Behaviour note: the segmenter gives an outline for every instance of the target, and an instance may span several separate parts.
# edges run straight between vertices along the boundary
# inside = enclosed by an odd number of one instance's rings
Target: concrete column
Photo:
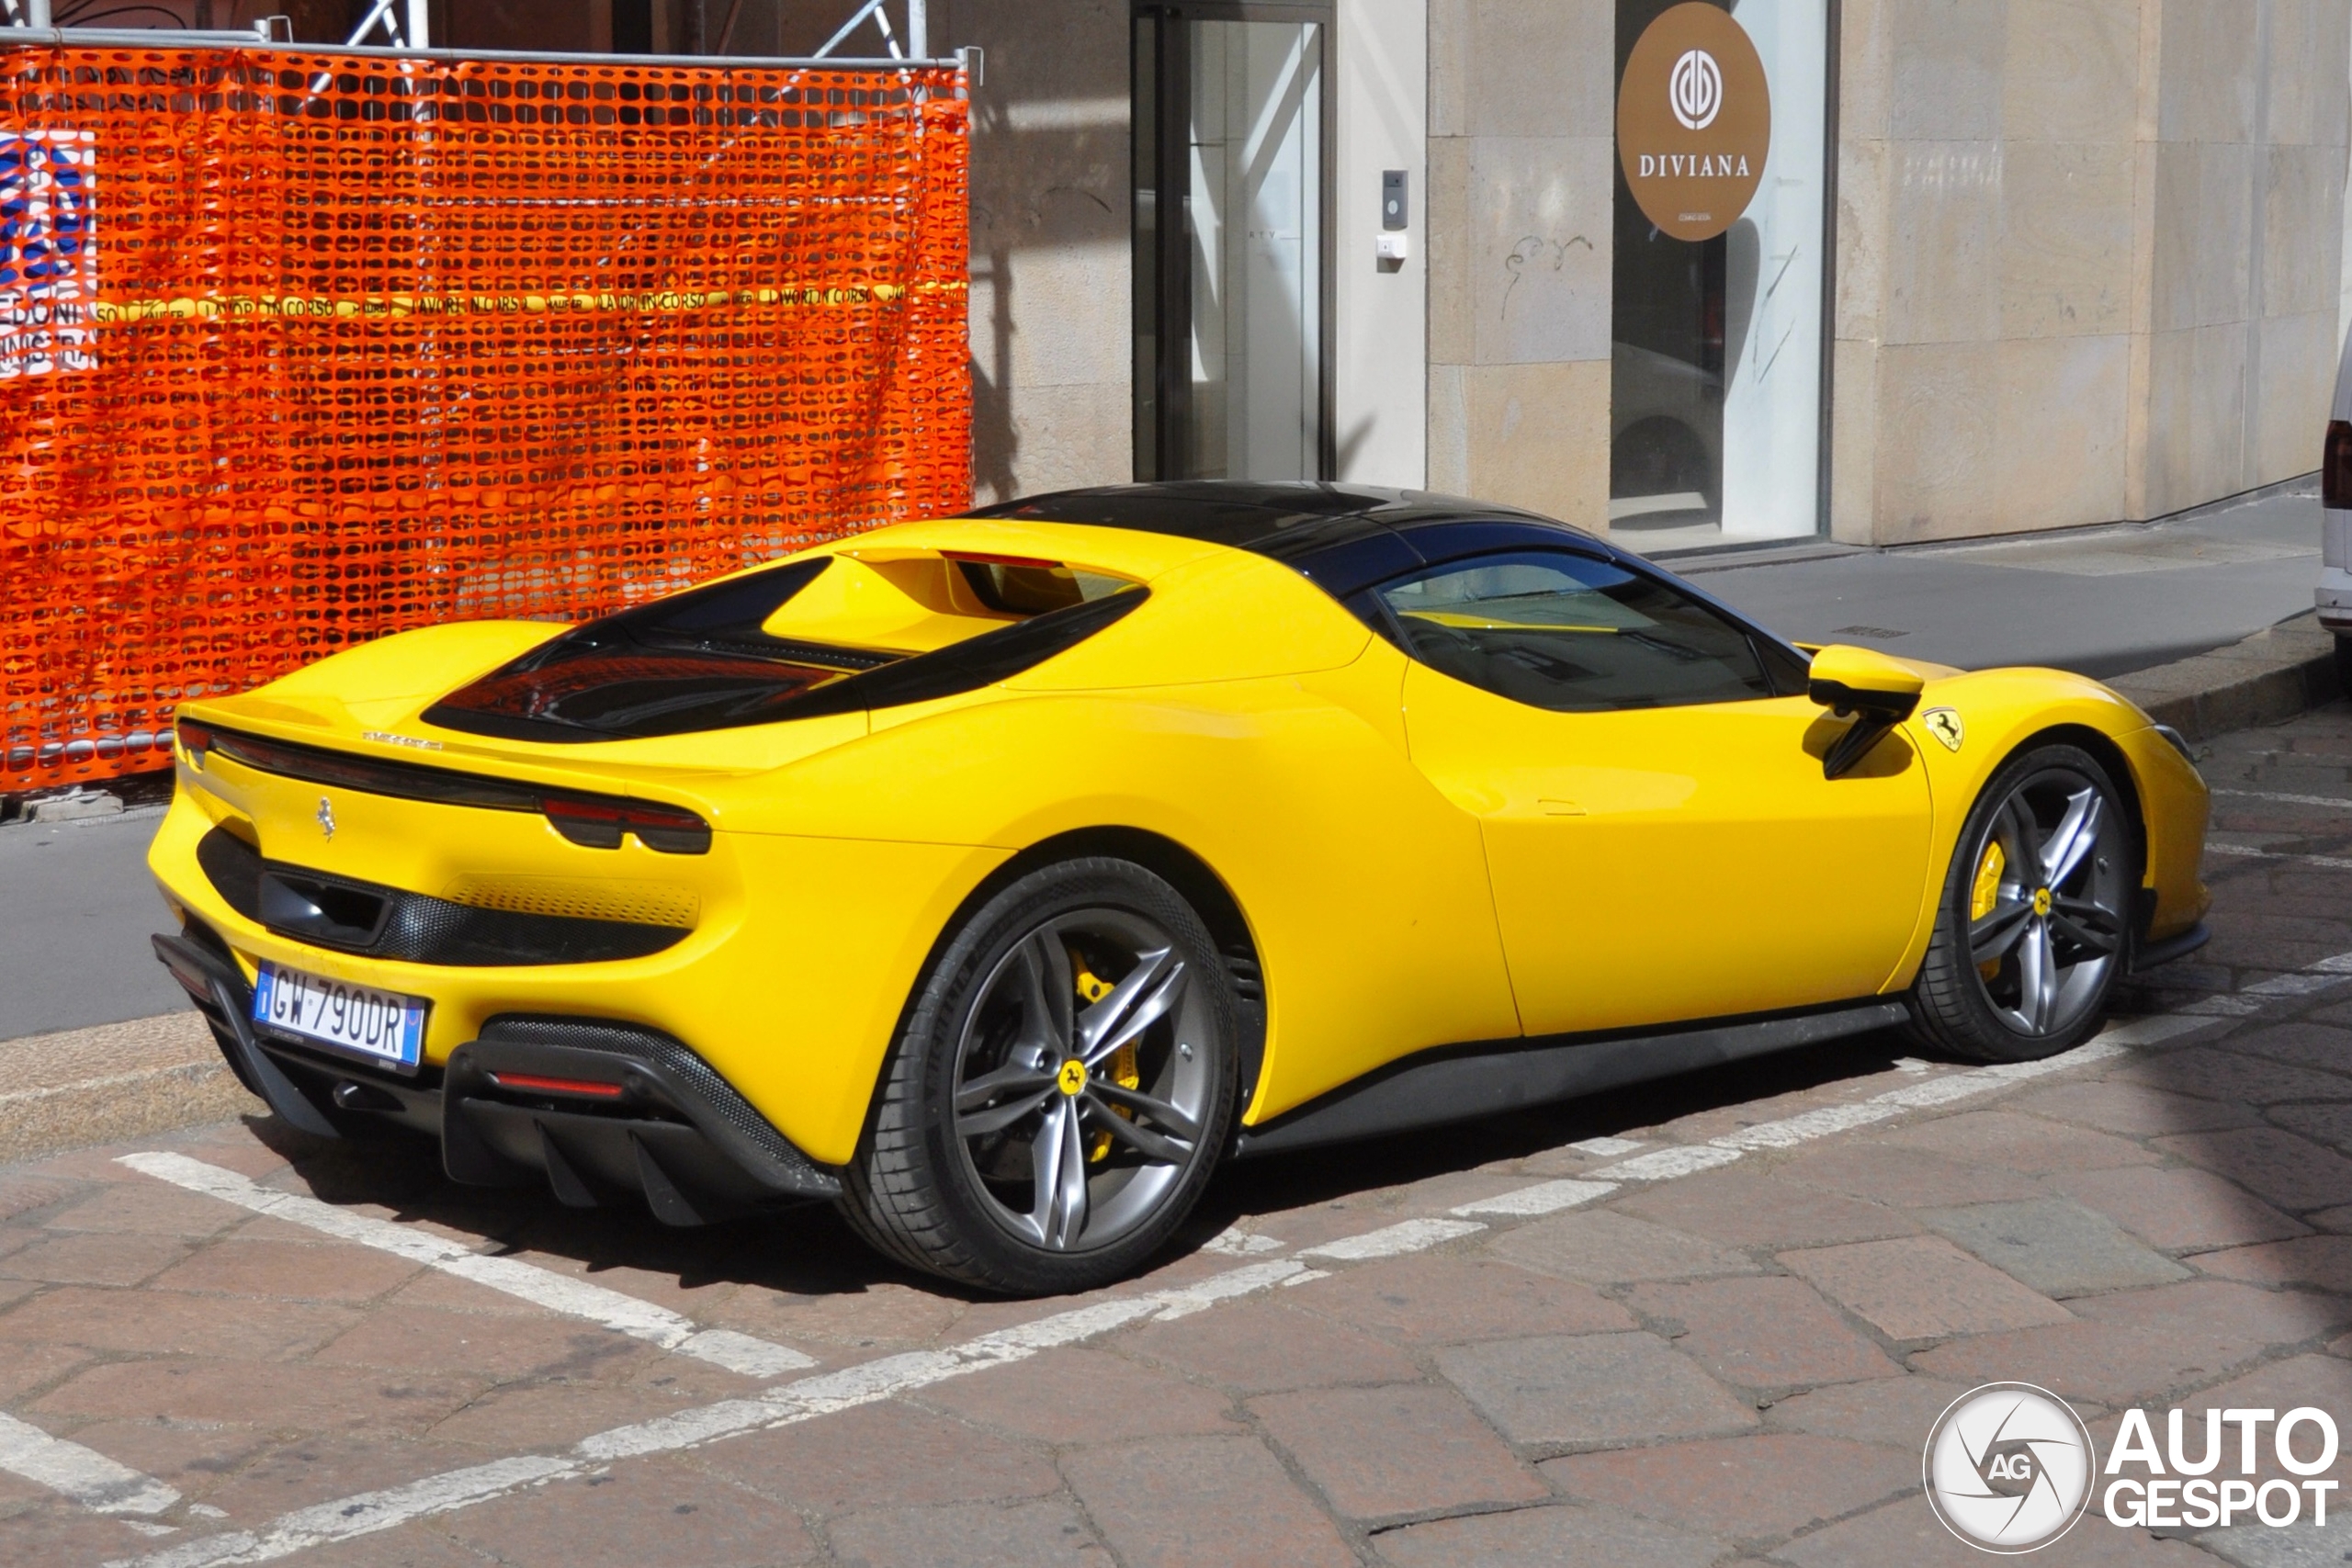
[[[1614,7],[1612,0],[1430,0],[1429,261],[1429,468],[1430,486],[1523,505],[1598,532],[1606,528],[1609,474]]]
[[[1415,488],[1427,482],[1427,198],[1428,0],[1340,0],[1335,30],[1338,141],[1336,151],[1336,231],[1328,238],[1336,271],[1334,434],[1338,479]],[[1383,233],[1381,179],[1387,169],[1405,170],[1408,187],[1406,257],[1399,263],[1382,262],[1375,248]]]

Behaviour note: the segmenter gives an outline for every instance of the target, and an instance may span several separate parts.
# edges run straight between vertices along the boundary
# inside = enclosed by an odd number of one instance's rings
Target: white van
[[[2337,637],[2338,664],[2352,677],[2352,339],[2348,339],[2335,389],[2330,425],[2326,432],[2322,469],[2322,491],[2324,512],[2323,569],[2315,597],[2318,619]]]

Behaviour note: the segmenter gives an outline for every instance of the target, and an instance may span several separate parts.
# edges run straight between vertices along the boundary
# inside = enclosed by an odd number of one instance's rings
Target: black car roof
[[[1519,509],[1430,492],[1343,483],[1193,480],[1075,489],[1023,498],[970,512],[968,516],[1100,525],[1186,537],[1248,550],[1285,562],[1339,599],[1404,571],[1490,551],[1533,546],[1574,548],[1606,559],[1628,558],[1608,543],[1563,523]]]

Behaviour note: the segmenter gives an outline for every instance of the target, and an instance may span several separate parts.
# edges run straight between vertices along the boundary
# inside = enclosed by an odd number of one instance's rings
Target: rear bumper
[[[719,832],[709,855],[691,857],[580,847],[518,814],[337,795],[337,831],[331,840],[306,817],[286,825],[284,801],[254,817],[222,795],[234,764],[218,761],[203,780],[187,775],[149,852],[149,865],[176,920],[205,927],[247,984],[263,962],[429,1001],[421,1055],[428,1071],[447,1067],[458,1048],[482,1038],[492,1020],[514,1013],[623,1020],[684,1042],[770,1124],[820,1166],[854,1158],[881,1065],[925,955],[964,897],[1008,852],[966,846]],[[653,894],[695,907],[662,922],[688,933],[623,923],[606,930],[653,933],[650,952],[548,952],[505,911],[477,931],[447,925],[448,896],[491,882],[506,891],[551,890],[550,910],[588,893],[602,906]],[[472,953],[429,947],[371,952],[311,932],[308,911],[261,908],[263,868],[297,870],[296,883],[402,898],[425,908],[433,931],[473,942]],[[206,865],[205,844],[231,825],[263,850],[237,867]],[[259,774],[235,781],[242,800],[277,784]],[[607,923],[601,918],[551,922],[571,933]],[[507,952],[481,952],[484,931]]]
[[[2324,568],[2315,593],[2315,605],[2320,622],[2330,630],[2352,633],[2352,570],[2343,565],[2331,565]]]
[[[252,988],[216,937],[193,922],[186,935],[154,937],[155,953],[202,1012],[232,1071],[288,1123],[330,1138],[368,1124],[403,1126],[438,1138],[448,1176],[462,1183],[503,1186],[546,1183],[559,1200],[576,1208],[641,1199],[666,1224],[692,1225],[795,1202],[838,1197],[839,1179],[790,1143],[686,1044],[657,1030],[616,1021],[528,1014],[499,1014],[451,1055],[446,1066],[404,1078],[266,1034],[251,1023]]]

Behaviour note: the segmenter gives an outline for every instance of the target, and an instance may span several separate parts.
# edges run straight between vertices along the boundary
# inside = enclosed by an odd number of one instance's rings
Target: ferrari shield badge
[[[1921,720],[1928,731],[1949,750],[1956,753],[1961,749],[1964,737],[1964,728],[1962,718],[1954,709],[1948,707],[1937,707],[1921,714]]]

